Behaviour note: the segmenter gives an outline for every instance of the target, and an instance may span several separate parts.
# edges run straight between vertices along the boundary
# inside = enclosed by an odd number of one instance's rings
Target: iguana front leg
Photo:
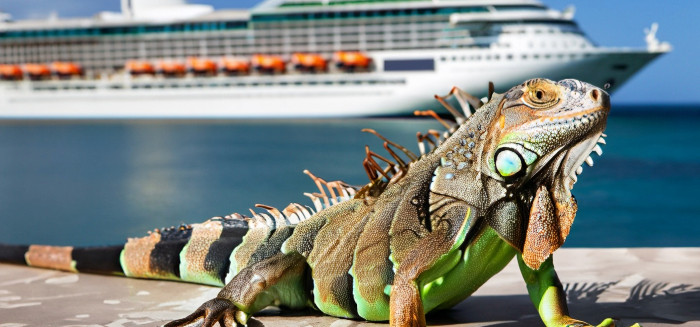
[[[240,271],[219,293],[216,298],[206,302],[191,314],[184,318],[170,322],[164,327],[179,327],[188,325],[200,319],[204,320],[202,327],[212,327],[217,321],[223,327],[234,327],[237,323],[245,326],[250,315],[270,305],[282,305],[295,308],[304,307],[308,302],[308,297],[303,282],[306,265],[304,257],[297,253],[285,254],[280,253],[246,268]]]
[[[562,327],[566,326],[577,327],[592,326],[592,325],[570,317],[568,311],[565,294],[561,283],[554,269],[552,256],[545,260],[536,271],[526,265],[521,255],[517,255],[518,263],[523,277],[526,283],[529,295],[541,318],[547,327]],[[615,323],[612,319],[608,318],[599,324],[598,327],[614,327]],[[636,324],[631,327],[640,327]]]
[[[432,232],[414,244],[407,254],[403,256],[396,270],[390,296],[390,326],[395,327],[425,327],[426,323],[421,294],[419,278],[432,278],[426,274],[436,277],[449,270],[449,265],[445,265],[450,252],[464,236],[466,223],[472,211],[466,206],[458,205],[444,207],[444,214],[434,228]]]

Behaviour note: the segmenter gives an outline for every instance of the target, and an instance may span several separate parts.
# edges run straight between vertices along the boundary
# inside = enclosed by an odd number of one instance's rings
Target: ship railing
[[[329,75],[299,75],[269,76],[261,75],[242,78],[223,76],[214,78],[204,77],[183,78],[179,79],[157,78],[144,79],[140,78],[131,78],[126,76],[122,79],[70,80],[26,81],[15,83],[6,83],[1,89],[13,92],[82,92],[86,91],[95,92],[123,90],[181,89],[196,89],[255,88],[263,86],[293,87],[327,87],[331,88],[342,87],[373,87],[388,86],[406,83],[406,79],[402,77],[370,73],[347,76]]]

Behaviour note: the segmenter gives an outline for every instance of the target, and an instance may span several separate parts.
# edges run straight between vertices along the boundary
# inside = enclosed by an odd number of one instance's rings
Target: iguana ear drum
[[[498,174],[504,178],[509,183],[525,174],[527,167],[526,163],[522,155],[513,149],[504,147],[497,150],[495,154],[495,167]]]

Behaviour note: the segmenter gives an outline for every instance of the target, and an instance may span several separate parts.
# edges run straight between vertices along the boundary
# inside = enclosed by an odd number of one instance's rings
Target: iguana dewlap
[[[71,271],[121,273],[130,277],[168,279],[224,286],[217,298],[208,301],[188,317],[171,322],[166,326],[183,326],[204,318],[204,326],[245,324],[251,315],[271,304],[291,308],[311,307],[333,316],[390,322],[391,326],[425,326],[425,312],[451,307],[466,298],[516,256],[532,301],[546,326],[589,326],[568,316],[564,292],[553,267],[552,253],[565,242],[578,207],[571,191],[584,162],[592,163],[589,154],[600,150],[610,106],[608,93],[597,87],[577,80],[532,79],[501,94],[492,93],[486,104],[459,90],[450,92],[464,113],[449,105],[449,97],[437,97],[455,117],[456,123],[441,121],[449,130],[419,134],[420,157],[387,139],[385,145],[393,161],[368,150],[364,165],[372,182],[359,189],[338,181],[329,183],[310,174],[322,193],[309,194],[317,210],[293,204],[281,211],[265,206],[251,217],[235,214],[202,223],[155,231],[144,237],[129,239],[125,246],[93,248],[0,245],[0,260]],[[600,325],[612,326],[609,318]],[[477,108],[472,113],[468,103]]]

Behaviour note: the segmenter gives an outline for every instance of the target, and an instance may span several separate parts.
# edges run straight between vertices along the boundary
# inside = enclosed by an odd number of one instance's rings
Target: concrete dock
[[[620,319],[618,326],[629,326],[637,321],[644,326],[700,326],[700,248],[634,248],[630,249],[560,249],[555,254],[555,266],[566,289],[571,316],[596,324],[606,317]],[[0,327],[51,326],[91,327],[106,326],[159,326],[172,319],[181,318],[218,293],[219,288],[175,282],[146,280],[85,274],[75,274],[4,264],[0,264]],[[529,299],[515,260],[472,296],[451,310],[433,313],[428,318],[428,326],[543,326]],[[389,325],[329,317],[310,311],[289,313],[271,307],[254,317],[248,326],[290,326],[294,327],[317,326],[347,327],[352,326],[385,326]]]

